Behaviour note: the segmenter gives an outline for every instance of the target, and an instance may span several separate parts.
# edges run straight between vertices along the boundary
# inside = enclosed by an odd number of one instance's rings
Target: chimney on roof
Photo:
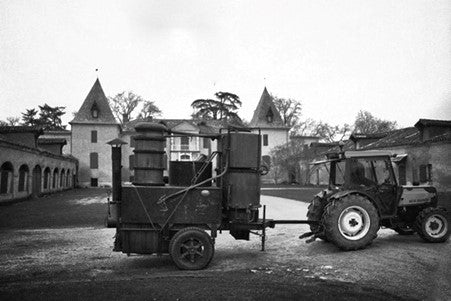
[[[122,114],[123,124],[124,122],[124,124],[129,122],[129,119],[128,114]]]

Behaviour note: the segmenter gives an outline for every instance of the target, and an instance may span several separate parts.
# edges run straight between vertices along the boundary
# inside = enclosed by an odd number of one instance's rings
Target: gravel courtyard
[[[320,300],[330,299],[339,300],[414,300],[423,299],[446,300],[451,298],[451,243],[439,244],[426,244],[416,236],[399,236],[393,230],[381,229],[378,237],[368,249],[351,252],[342,252],[332,245],[318,240],[308,245],[297,237],[309,229],[304,225],[280,225],[267,231],[267,248],[265,252],[260,252],[260,240],[256,235],[249,241],[235,241],[226,231],[216,239],[215,256],[208,269],[200,271],[179,271],[168,257],[132,255],[112,252],[115,229],[107,229],[103,225],[106,209],[106,195],[103,189],[79,189],[29,201],[0,207],[0,259],[2,263],[0,278],[0,299],[5,300],[57,300],[61,299],[90,300],[116,299],[135,300],[291,300],[295,299]],[[284,219],[298,219],[305,218],[307,203],[269,196],[262,196],[262,203],[267,205],[267,218]],[[311,191],[299,192],[307,195]]]

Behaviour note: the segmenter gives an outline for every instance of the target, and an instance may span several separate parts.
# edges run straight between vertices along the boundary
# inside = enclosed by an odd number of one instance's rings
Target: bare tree
[[[330,142],[342,140],[350,133],[351,129],[350,125],[345,123],[341,126],[337,125],[331,125],[327,123],[320,121],[316,121],[310,118],[303,121],[299,121],[293,128],[296,134],[307,136],[316,136],[327,142]]]
[[[18,126],[20,123],[20,118],[18,117],[7,117],[6,119],[9,126]]]
[[[131,115],[138,105],[145,101],[141,96],[135,94],[131,91],[124,91],[117,94],[113,97],[108,97],[113,113],[120,122],[122,124],[131,120]]]
[[[276,107],[281,115],[284,125],[291,127],[295,126],[300,119],[302,108],[301,102],[291,98],[280,98],[276,96],[271,95],[274,103]]]
[[[395,121],[384,120],[373,116],[370,112],[360,110],[357,115],[354,124],[354,132],[370,134],[371,133],[376,133],[387,132],[393,130],[397,128],[397,122]]]

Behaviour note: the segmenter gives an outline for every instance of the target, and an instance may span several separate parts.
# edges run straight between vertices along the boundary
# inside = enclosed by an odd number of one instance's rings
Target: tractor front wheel
[[[420,212],[416,219],[415,227],[419,236],[425,241],[434,243],[443,242],[447,241],[450,236],[451,232],[449,227],[449,223],[446,216],[446,212],[441,208],[434,208],[430,207],[425,209]]]
[[[378,213],[374,205],[366,198],[360,195],[351,194],[338,199],[335,199],[326,205],[323,216],[323,222],[327,239],[332,242],[341,249],[346,250],[355,250],[364,248],[372,243],[373,240],[377,237],[377,233],[380,227]]]
[[[169,248],[169,252],[172,259],[178,268],[185,270],[197,270],[205,268],[209,264],[213,257],[214,253],[214,245],[211,238],[203,229],[195,227],[187,227],[177,232],[170,241]]]

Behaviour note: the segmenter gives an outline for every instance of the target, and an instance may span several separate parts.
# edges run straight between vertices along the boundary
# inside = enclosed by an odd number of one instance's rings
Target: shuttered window
[[[420,175],[420,183],[428,182],[431,181],[432,165],[430,164],[426,164],[424,165],[420,165],[419,171]]]
[[[133,170],[134,168],[134,155],[130,155],[129,158],[129,170]]]
[[[91,143],[97,143],[97,132],[98,131],[95,130],[91,131]]]
[[[98,169],[98,153],[90,153],[90,168],[93,169]]]

